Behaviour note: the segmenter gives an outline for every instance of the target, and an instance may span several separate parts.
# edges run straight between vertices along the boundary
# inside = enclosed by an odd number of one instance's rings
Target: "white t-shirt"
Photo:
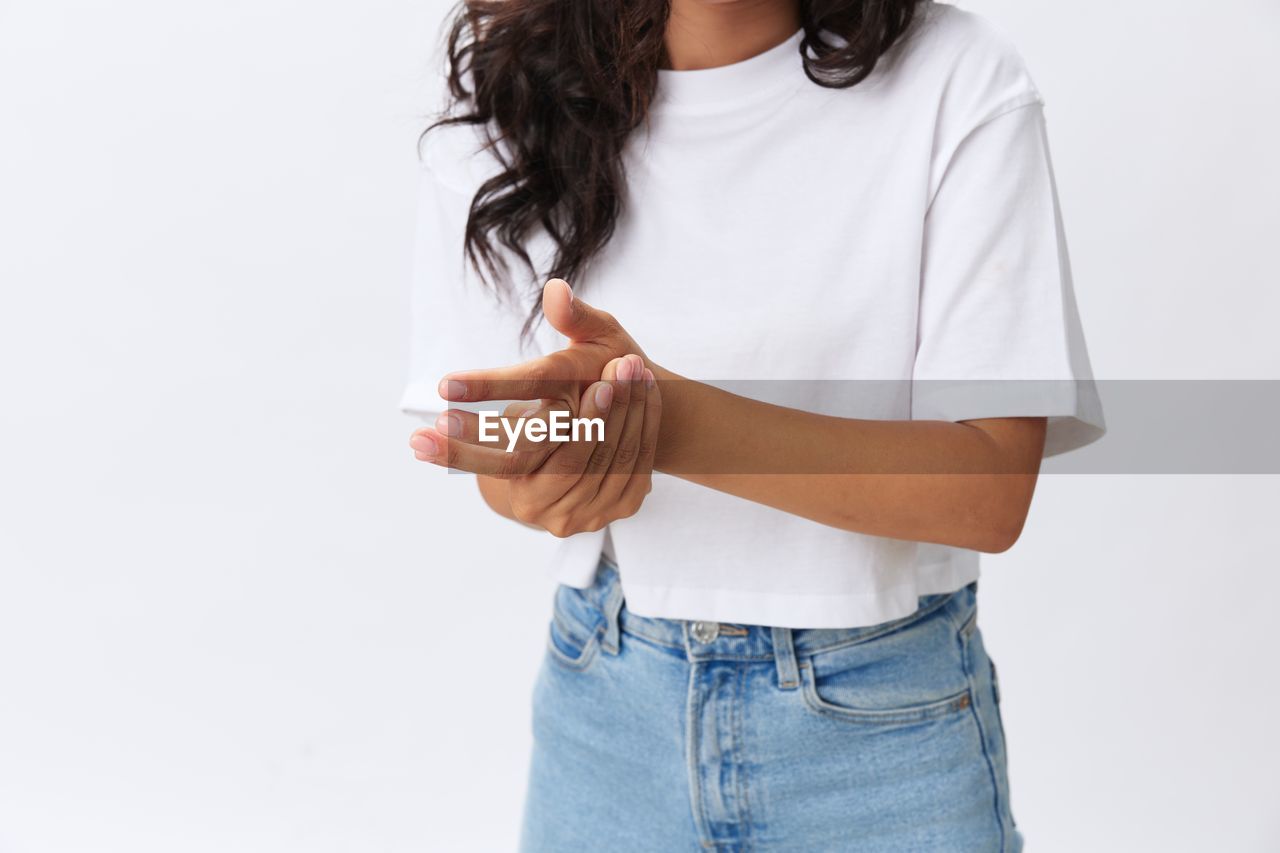
[[[771,402],[846,417],[961,420],[1005,416],[1048,416],[1047,456],[1080,446],[1102,435],[1103,422],[1078,318],[1046,139],[1041,98],[1016,50],[984,20],[949,6],[925,4],[917,22],[863,83],[845,90],[822,89],[805,78],[798,50],[801,34],[747,61],[707,70],[661,72],[649,127],[637,132],[627,153],[628,198],[616,232],[587,280],[572,282],[581,298],[615,315],[654,361],[690,379],[747,383]],[[911,613],[919,595],[953,591],[978,577],[977,552],[843,531],[671,477],[659,474],[640,513],[609,527],[629,609],[646,616],[814,628],[872,625]],[[501,305],[462,261],[462,230],[474,189],[497,168],[472,128],[431,133],[425,146],[416,265],[412,367],[401,408],[431,417],[443,407],[435,388],[445,372],[515,363],[564,344],[545,324],[531,350],[517,343],[528,304]],[[606,536],[605,531],[563,539],[553,570],[559,582],[589,585]],[[812,380],[888,380],[886,393],[860,393],[877,384]],[[534,239],[534,258],[547,258],[549,243]],[[941,380],[992,380],[985,389]]]

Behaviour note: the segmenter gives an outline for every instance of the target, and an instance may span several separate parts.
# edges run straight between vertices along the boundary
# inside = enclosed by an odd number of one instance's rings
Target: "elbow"
[[[989,490],[972,507],[978,511],[972,511],[967,520],[968,535],[974,540],[966,547],[985,553],[996,554],[1008,551],[1019,539],[1025,526],[1034,492],[1035,478],[1011,477],[997,478],[997,488]]]
[[[994,530],[985,533],[976,539],[974,543],[969,546],[975,550],[989,554],[998,554],[1008,551],[1016,542],[1020,535],[1020,530],[1009,531],[1005,530]]]
[[[994,513],[972,526],[970,533],[973,541],[966,546],[983,553],[996,554],[1008,551],[1019,539],[1025,524],[1027,513],[1025,506],[1019,510]]]

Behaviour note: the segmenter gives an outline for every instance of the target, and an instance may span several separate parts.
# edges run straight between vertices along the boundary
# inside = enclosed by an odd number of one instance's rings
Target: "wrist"
[[[684,438],[689,435],[688,422],[691,416],[692,390],[696,383],[652,362],[649,366],[653,373],[661,394],[662,412],[658,439],[655,450],[654,470],[667,472],[676,467],[684,452]]]

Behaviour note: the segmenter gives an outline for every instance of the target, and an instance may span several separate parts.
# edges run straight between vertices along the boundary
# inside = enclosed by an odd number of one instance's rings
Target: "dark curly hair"
[[[464,253],[484,281],[500,293],[519,295],[498,247],[505,247],[526,266],[536,293],[541,279],[556,276],[575,283],[612,236],[623,205],[626,180],[621,156],[630,133],[643,123],[657,86],[657,72],[665,57],[664,35],[670,0],[463,0],[454,12],[447,40],[449,105],[422,135],[447,124],[481,125],[490,148],[498,157],[503,169],[480,186],[472,199],[465,229]],[[799,48],[805,74],[818,86],[850,88],[869,76],[880,58],[909,27],[921,0],[798,0],[804,35]],[[541,227],[556,247],[550,270],[537,270],[525,248],[526,239]],[[526,334],[538,317],[536,300],[525,327]]]

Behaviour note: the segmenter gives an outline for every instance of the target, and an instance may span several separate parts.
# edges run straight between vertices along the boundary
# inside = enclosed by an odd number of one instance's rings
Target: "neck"
[[[726,0],[722,3],[705,0],[671,0],[671,9],[665,33],[666,61],[663,67],[678,71],[706,69],[739,62],[757,55],[783,42],[800,28],[799,0]]]

